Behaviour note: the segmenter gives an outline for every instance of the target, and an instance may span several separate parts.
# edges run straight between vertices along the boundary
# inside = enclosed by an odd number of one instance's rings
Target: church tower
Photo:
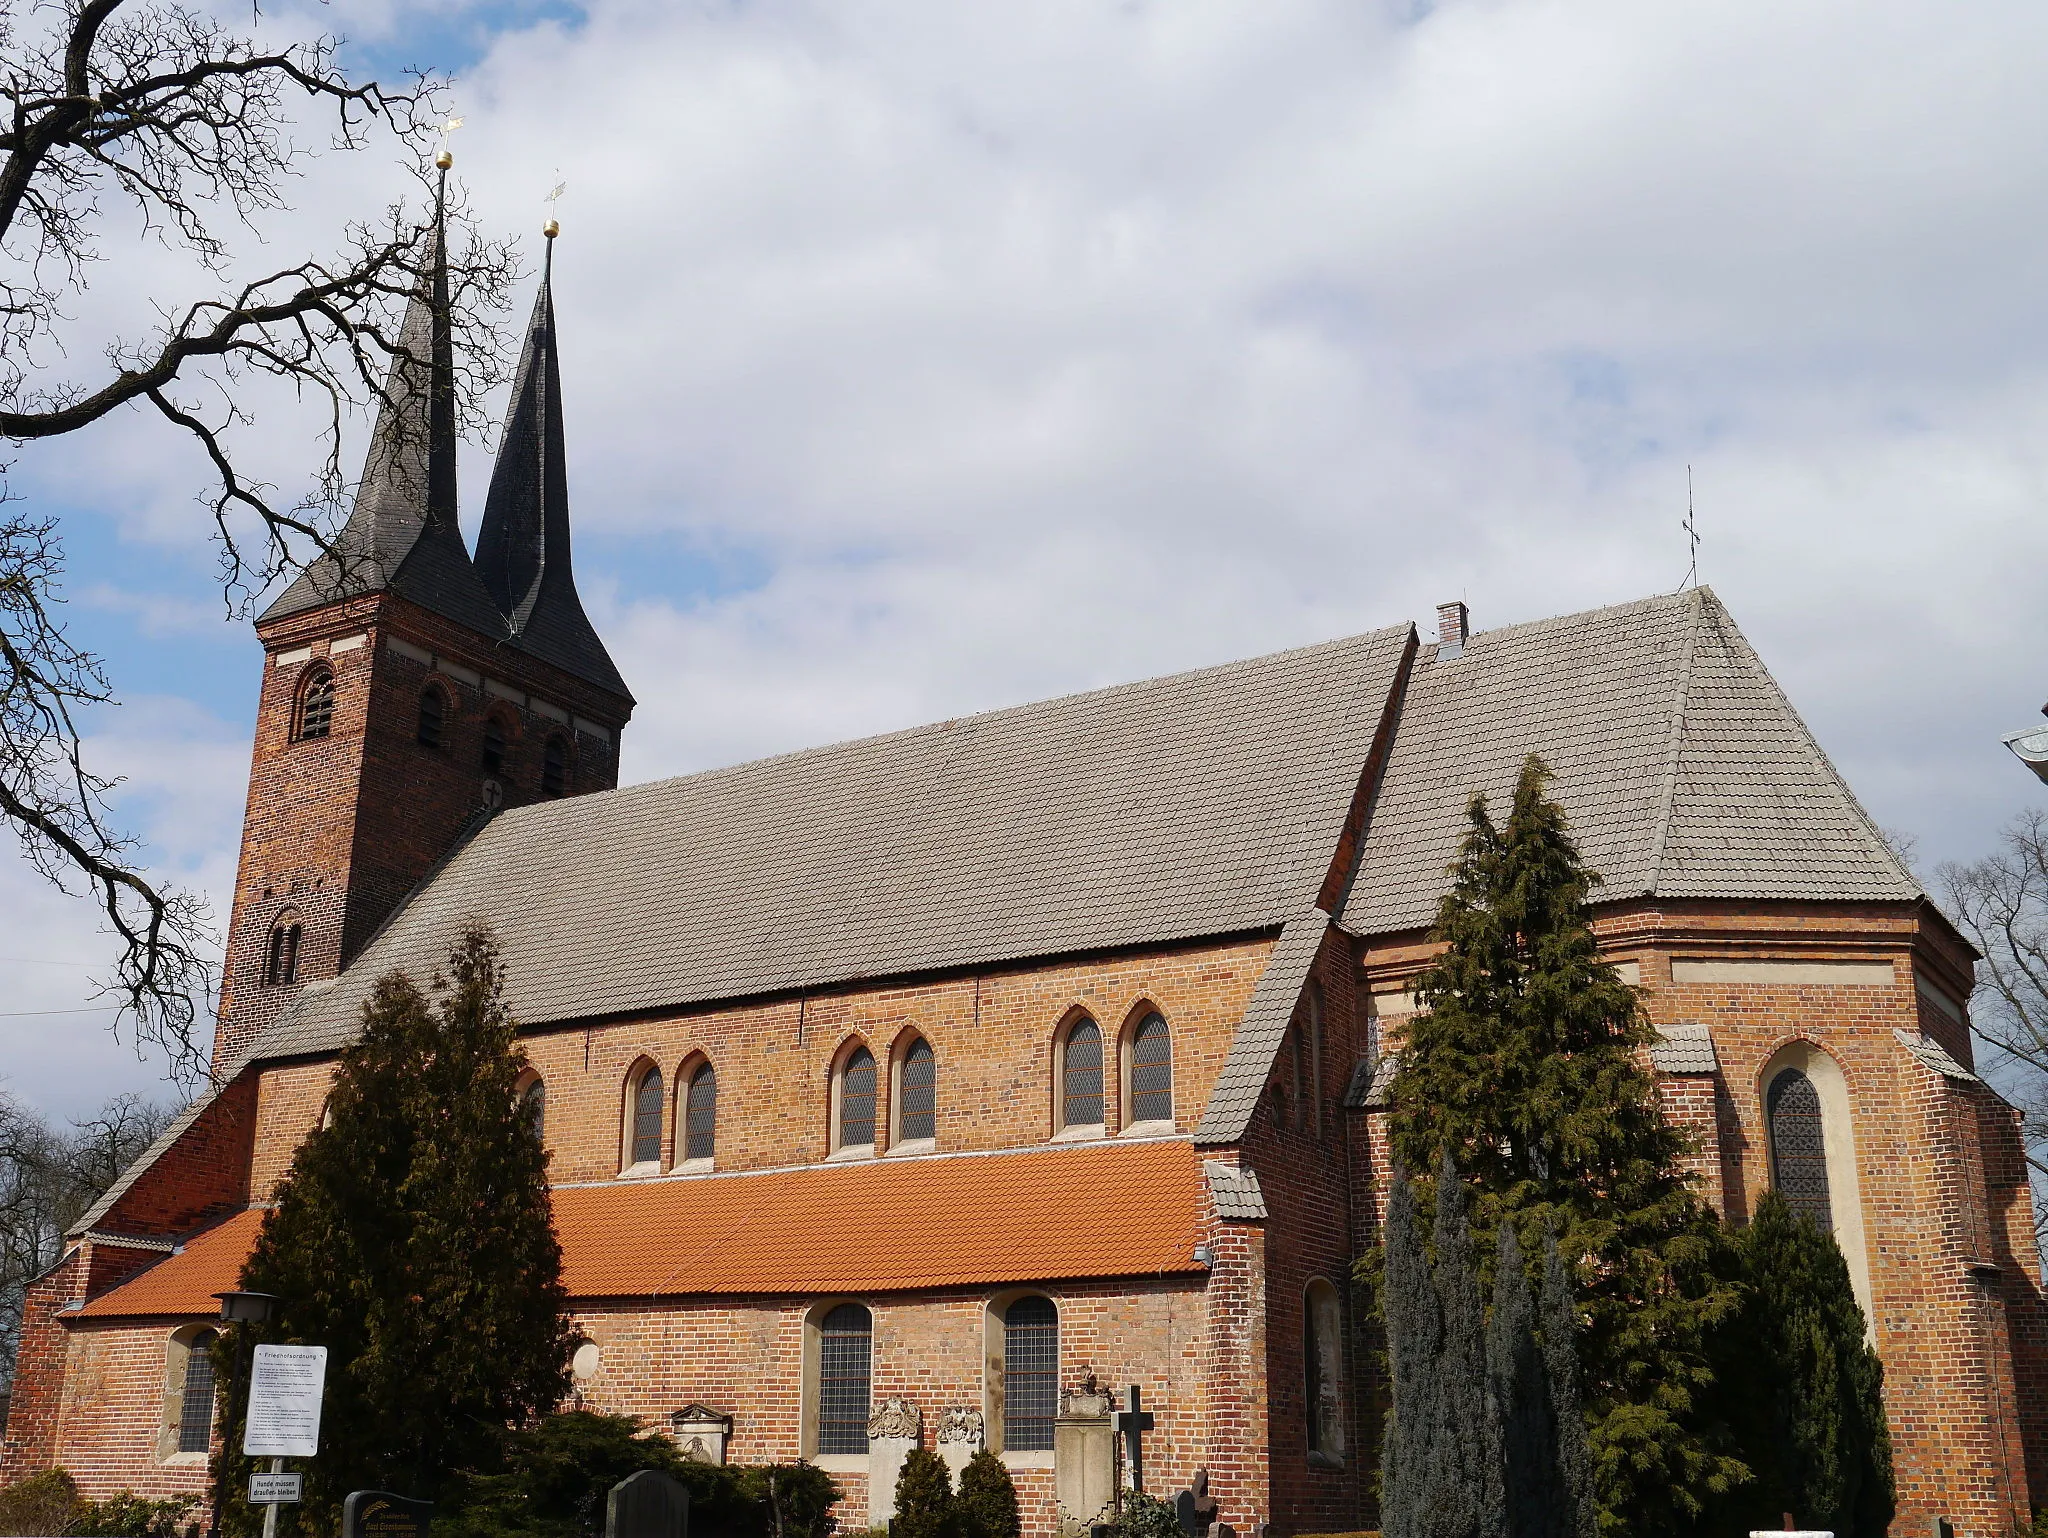
[[[265,655],[244,832],[212,1061],[225,1071],[306,983],[332,977],[349,963],[421,878],[499,807],[615,787],[620,736],[634,700],[582,607],[573,582],[550,259],[528,329],[473,563],[457,523],[454,371],[444,233],[437,222],[426,269],[411,299],[354,504],[330,554],[314,562],[255,622]]]

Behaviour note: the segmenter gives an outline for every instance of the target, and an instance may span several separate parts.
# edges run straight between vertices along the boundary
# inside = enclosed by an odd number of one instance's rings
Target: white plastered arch
[[[1775,1151],[1770,1148],[1769,1092],[1778,1075],[1790,1069],[1802,1072],[1813,1085],[1821,1105],[1830,1208],[1835,1236],[1847,1263],[1853,1287],[1866,1322],[1866,1330],[1874,1336],[1874,1314],[1864,1210],[1861,1200],[1854,1118],[1848,1086],[1837,1060],[1817,1043],[1797,1039],[1779,1048],[1765,1063],[1756,1085],[1769,1166],[1774,1169]]]

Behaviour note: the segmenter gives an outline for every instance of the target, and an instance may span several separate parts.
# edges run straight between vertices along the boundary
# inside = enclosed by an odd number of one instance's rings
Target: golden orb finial
[[[453,164],[452,154],[444,148],[437,153],[434,164],[440,169],[445,171],[451,168]]]
[[[543,233],[546,238],[551,241],[559,235],[559,222],[553,218],[548,218],[543,227]]]

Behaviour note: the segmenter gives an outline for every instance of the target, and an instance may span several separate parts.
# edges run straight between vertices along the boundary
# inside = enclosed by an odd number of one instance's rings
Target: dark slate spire
[[[354,508],[335,541],[335,553],[314,561],[261,618],[273,620],[346,598],[389,590],[497,639],[505,636],[505,623],[477,575],[460,534],[457,513],[455,387],[443,200],[437,197],[436,221],[423,271],[413,292],[387,379]]]
[[[497,608],[505,615],[515,645],[534,655],[630,701],[630,693],[584,611],[573,581],[560,385],[551,288],[552,222],[545,268],[514,384],[499,456],[493,472],[477,545],[476,567]]]

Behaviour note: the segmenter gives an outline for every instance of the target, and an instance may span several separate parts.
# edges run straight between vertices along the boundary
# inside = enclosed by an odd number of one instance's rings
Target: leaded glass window
[[[1173,1118],[1170,1032],[1162,1016],[1155,1013],[1143,1019],[1132,1038],[1130,1056],[1131,1119],[1136,1122],[1169,1121]]]
[[[1095,1022],[1084,1017],[1070,1028],[1065,1042],[1062,1065],[1062,1126],[1102,1125],[1104,1119],[1103,1075],[1101,1032]]]
[[[833,1308],[822,1321],[819,1364],[818,1453],[823,1454],[861,1454],[868,1451],[867,1425],[870,1411],[872,1318],[865,1306],[848,1303]]]
[[[184,1381],[181,1394],[177,1449],[181,1453],[205,1453],[210,1451],[215,1408],[216,1380],[210,1350],[216,1338],[215,1332],[208,1330],[197,1333],[187,1345]]]
[[[1057,1413],[1059,1358],[1058,1319],[1054,1304],[1043,1296],[1030,1296],[1014,1301],[1005,1313],[1005,1353],[1003,1443],[1004,1451],[1050,1451],[1053,1447],[1054,1420]]]
[[[649,1067],[639,1080],[635,1089],[630,1162],[634,1164],[658,1162],[660,1158],[662,1122],[662,1078],[658,1068]]]
[[[846,1059],[841,1077],[839,1146],[844,1147],[870,1146],[875,1142],[876,1084],[876,1067],[874,1058],[867,1048],[859,1047]]]
[[[308,682],[301,699],[299,735],[300,740],[312,740],[327,737],[331,732],[335,701],[335,688],[333,674],[323,669]]]
[[[1822,1109],[1816,1088],[1806,1074],[1796,1069],[1786,1069],[1771,1082],[1768,1096],[1773,1182],[1795,1212],[1809,1214],[1823,1231],[1833,1231]]]
[[[543,1136],[545,1123],[545,1087],[543,1081],[537,1078],[528,1084],[521,1098],[521,1107],[537,1139]]]
[[[934,1053],[928,1042],[919,1038],[903,1056],[900,1078],[899,1138],[904,1141],[929,1140],[935,1138],[936,1086],[936,1066]]]
[[[1334,1286],[1319,1277],[1305,1291],[1303,1303],[1303,1357],[1307,1444],[1311,1454],[1329,1463],[1340,1463],[1344,1456],[1341,1303]]]
[[[685,1126],[685,1156],[687,1160],[710,1159],[714,1156],[717,1084],[714,1068],[708,1063],[700,1067],[689,1081],[686,1099]]]

